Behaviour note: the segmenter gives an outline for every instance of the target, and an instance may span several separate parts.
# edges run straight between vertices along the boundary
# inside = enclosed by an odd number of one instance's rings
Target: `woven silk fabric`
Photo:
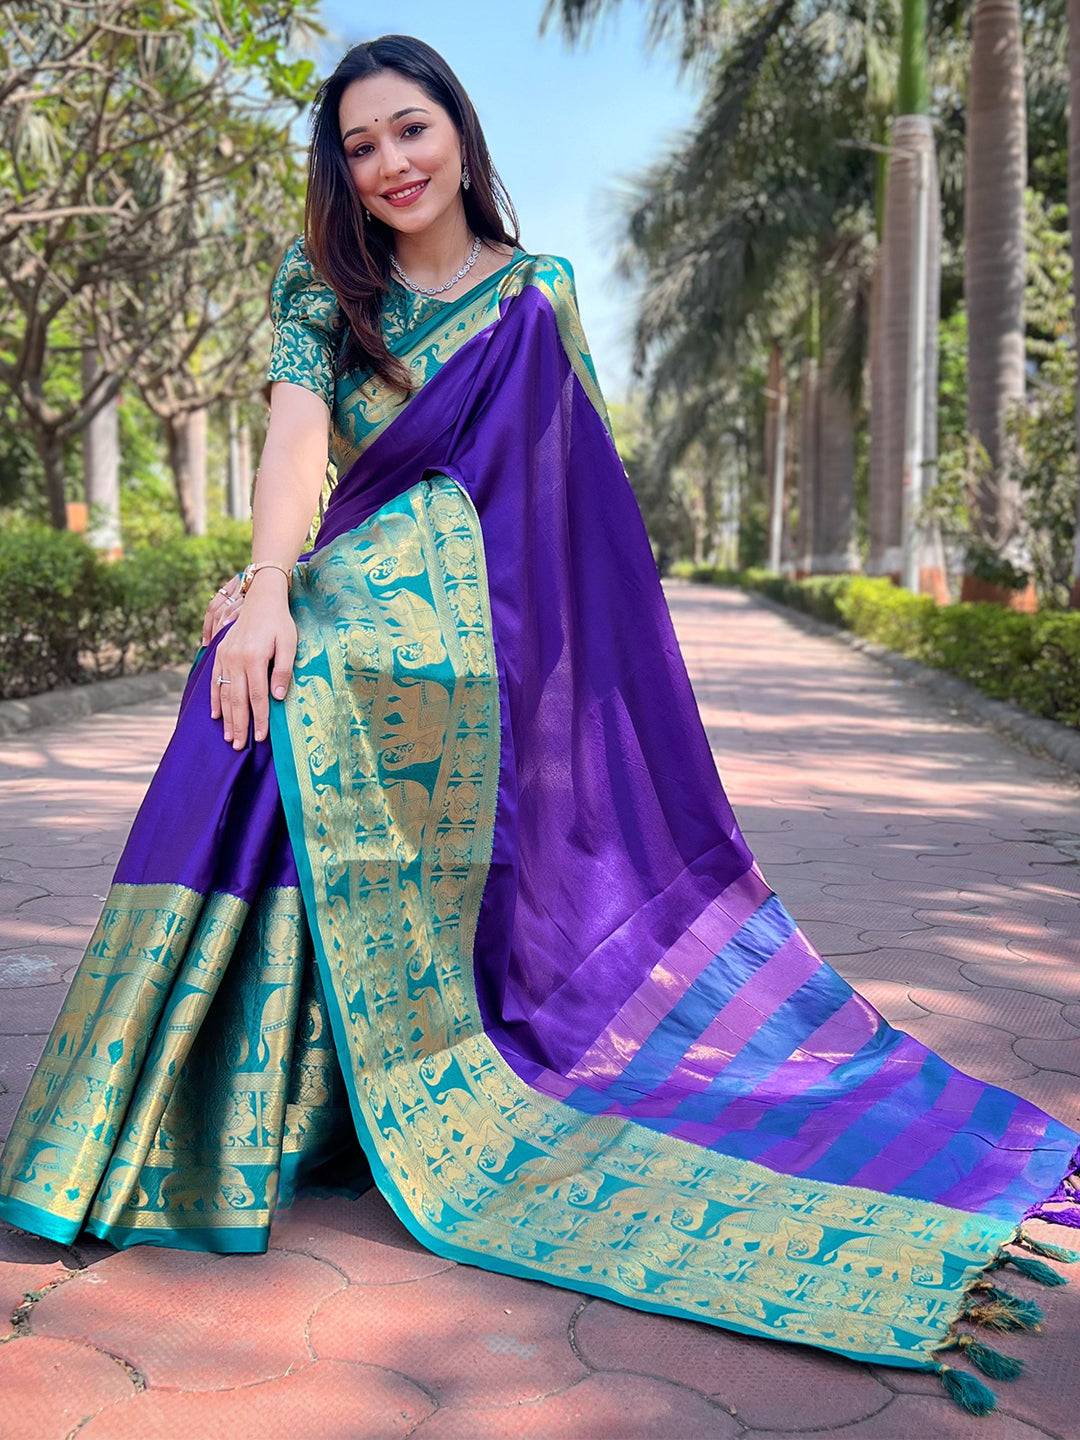
[[[233,753],[207,715],[216,640],[195,658],[173,737],[132,829],[102,916],[22,1106],[0,1172],[0,1217],[63,1240],[85,1227],[117,1244],[158,1243],[222,1250],[266,1248],[276,1206],[350,1154],[360,1183],[370,1175],[408,1229],[437,1254],[640,1307],[895,1365],[935,1368],[971,1290],[1030,1213],[1070,1220],[1079,1135],[1020,1097],[967,1076],[886,1022],[815,950],[758,866],[723,791],[588,352],[566,261],[522,254],[462,300],[395,319],[394,347],[422,382],[404,405],[356,376],[340,391],[364,411],[335,417],[351,448],[312,549],[297,562],[290,602],[300,637],[292,686],[271,708],[271,742]]]

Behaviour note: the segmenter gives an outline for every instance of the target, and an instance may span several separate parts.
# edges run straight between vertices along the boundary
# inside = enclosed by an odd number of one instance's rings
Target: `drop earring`
[[[462,182],[462,186],[466,191],[470,186],[470,176],[467,161],[463,167]]]
[[[364,210],[365,217],[369,221],[371,221],[373,217],[365,205]]]

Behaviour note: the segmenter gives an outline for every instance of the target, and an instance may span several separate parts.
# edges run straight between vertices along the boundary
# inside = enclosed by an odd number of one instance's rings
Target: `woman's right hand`
[[[257,573],[240,612],[217,647],[211,678],[211,718],[222,718],[224,739],[239,750],[247,744],[249,719],[253,719],[255,741],[265,739],[268,731],[270,690],[278,700],[284,697],[291,680],[297,645],[297,628],[289,609],[285,577],[278,571],[268,570]],[[227,683],[218,683],[221,676]]]

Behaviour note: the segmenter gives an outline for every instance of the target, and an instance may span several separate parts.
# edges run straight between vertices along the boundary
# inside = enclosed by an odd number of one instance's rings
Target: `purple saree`
[[[400,409],[387,406],[335,489],[313,549],[298,562],[291,602],[300,637],[293,685],[272,707],[270,742],[233,752],[208,714],[216,638],[192,666],[174,735],[132,828],[103,913],[22,1106],[0,1172],[0,1217],[64,1241],[84,1228],[113,1242],[265,1250],[274,1209],[307,1184],[372,1178],[411,1233],[438,1254],[654,1310],[893,1365],[938,1371],[952,1396],[980,1414],[994,1403],[985,1386],[939,1357],[960,1344],[988,1372],[1007,1376],[1010,1363],[957,1328],[961,1319],[1005,1329],[1035,1325],[1038,1311],[989,1281],[1007,1261],[1053,1284],[1060,1275],[1021,1251],[1067,1256],[1021,1229],[1031,1215],[1080,1225],[1076,1132],[1015,1095],[968,1077],[884,1020],[817,953],[755,864],[717,775],[631,486],[615,450],[563,260],[526,254],[503,269],[487,308],[473,295],[397,347],[426,381]]]

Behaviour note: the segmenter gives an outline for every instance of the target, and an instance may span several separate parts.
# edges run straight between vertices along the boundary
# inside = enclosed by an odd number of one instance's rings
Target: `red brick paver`
[[[406,1377],[363,1365],[318,1359],[256,1386],[200,1391],[154,1388],[104,1409],[78,1434],[86,1440],[145,1440],[149,1437],[181,1437],[186,1440],[220,1437],[224,1440],[396,1440],[416,1433],[416,1427],[434,1408],[433,1402]]]
[[[42,1440],[46,1437],[67,1436],[110,1404],[124,1401],[135,1393],[135,1382],[116,1359],[90,1346],[29,1335],[0,1346],[0,1404],[4,1413],[0,1431],[7,1440]]]
[[[394,1440],[763,1440],[774,1435],[879,1440],[1072,1440],[1080,1431],[1080,1274],[1061,1290],[1040,1289],[1010,1273],[1010,1289],[1037,1297],[1048,1315],[1043,1334],[1003,1338],[1002,1347],[1026,1360],[1026,1376],[999,1389],[999,1413],[979,1421],[954,1408],[931,1375],[848,1362],[790,1345],[758,1341],[446,1262],[413,1241],[376,1192],[353,1202],[307,1197],[277,1215],[267,1256],[217,1257],[147,1247],[121,1252],[87,1239],[68,1249],[0,1228],[0,1301],[13,1325],[0,1343],[0,1434],[44,1440],[228,1436],[230,1440]],[[669,582],[668,596],[726,789],[768,879],[819,949],[891,1019],[975,1074],[1010,1085],[1073,1125],[1080,1125],[1080,789],[1074,778],[973,725],[857,652],[800,630],[743,594]],[[0,742],[0,1128],[6,1128],[99,912],[119,850],[172,727],[176,701],[160,700]]]
[[[250,1385],[285,1374],[313,1356],[307,1341],[307,1322],[321,1302],[345,1285],[343,1277],[323,1261],[279,1250],[265,1256],[227,1256],[139,1245],[92,1265],[46,1293],[32,1308],[33,1333],[93,1344],[121,1357],[151,1385],[198,1390]]]

